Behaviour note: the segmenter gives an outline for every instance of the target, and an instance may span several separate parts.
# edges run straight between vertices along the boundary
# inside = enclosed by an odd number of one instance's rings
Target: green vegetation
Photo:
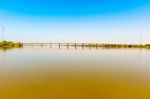
[[[106,48],[145,48],[145,45],[141,45],[129,44],[101,44],[96,46],[99,46],[97,47]],[[93,45],[91,46],[95,46],[97,45]]]
[[[22,48],[23,46],[23,44],[19,42],[17,43],[12,42],[8,41],[2,41],[4,42],[0,42],[0,49],[5,49],[18,48]]]
[[[118,49],[125,48],[141,48],[150,49],[150,44],[143,45],[139,44],[80,44],[75,46],[85,47],[89,47],[94,48],[92,47],[101,48],[112,49],[116,49],[120,48]],[[74,46],[76,45],[71,45]]]
[[[150,44],[146,44],[145,47],[149,49],[150,49]]]
[[[70,44],[68,43],[64,44],[58,46],[65,46],[69,47],[70,46],[74,46],[75,48],[78,47],[83,47],[96,48],[111,49],[122,49],[135,48],[150,49],[150,44],[144,44],[146,45],[142,44],[100,44],[96,43],[98,44],[94,43],[96,44],[92,43],[73,43],[75,44],[71,43]],[[7,49],[18,48],[22,48],[23,46],[23,44],[19,42],[17,43],[12,42],[8,41],[2,41],[4,42],[0,42],[0,49],[7,50]],[[44,44],[36,43],[35,42],[34,46],[47,46],[47,45],[43,43]],[[29,47],[30,45],[33,46],[32,42],[31,45],[29,42]]]

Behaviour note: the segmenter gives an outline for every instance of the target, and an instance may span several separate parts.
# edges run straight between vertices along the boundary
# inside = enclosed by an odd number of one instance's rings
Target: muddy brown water
[[[0,99],[150,99],[150,50],[142,49],[88,49],[84,49],[80,48],[76,49],[72,49],[60,48],[62,49],[54,48],[44,48],[36,47],[32,48],[26,47],[22,49],[13,49],[5,51],[0,50]]]

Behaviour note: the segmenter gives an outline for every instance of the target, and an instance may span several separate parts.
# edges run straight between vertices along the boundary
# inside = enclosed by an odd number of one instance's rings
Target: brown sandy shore
[[[128,77],[133,73],[129,73],[129,75],[121,73],[117,73],[113,71],[105,72],[103,72],[103,71],[99,73],[94,70],[85,71],[79,70],[70,70],[68,73],[67,70],[58,69],[60,70],[53,69],[51,70],[37,70],[13,72],[11,71],[1,71],[0,74],[0,99],[150,99],[150,83],[144,78],[144,74],[141,78],[143,79],[137,80],[136,75],[132,75],[132,77]]]

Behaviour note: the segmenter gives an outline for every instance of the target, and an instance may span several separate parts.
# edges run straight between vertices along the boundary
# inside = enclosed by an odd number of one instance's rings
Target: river
[[[83,49],[81,48],[73,49],[75,48],[66,49],[65,47],[60,49],[56,48],[38,47],[30,48],[32,47],[25,47],[21,49],[13,49],[4,51],[0,50],[0,99],[150,99],[150,50],[144,49],[102,49],[98,48],[98,49],[93,48],[91,49],[87,48]]]

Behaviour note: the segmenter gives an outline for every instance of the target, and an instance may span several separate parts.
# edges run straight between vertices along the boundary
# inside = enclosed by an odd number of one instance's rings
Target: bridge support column
[[[42,43],[41,45],[41,49],[43,47]]]
[[[58,46],[59,46],[59,50],[61,45],[60,42]]]
[[[92,48],[92,44],[89,44],[89,48],[91,49]]]
[[[83,44],[82,44],[82,48],[83,50],[85,45]]]
[[[77,44],[75,42],[75,49],[77,49]]]
[[[52,43],[50,43],[50,48],[52,48]]]
[[[96,49],[98,49],[98,44],[96,44]]]
[[[69,49],[69,43],[67,43],[67,49]]]

